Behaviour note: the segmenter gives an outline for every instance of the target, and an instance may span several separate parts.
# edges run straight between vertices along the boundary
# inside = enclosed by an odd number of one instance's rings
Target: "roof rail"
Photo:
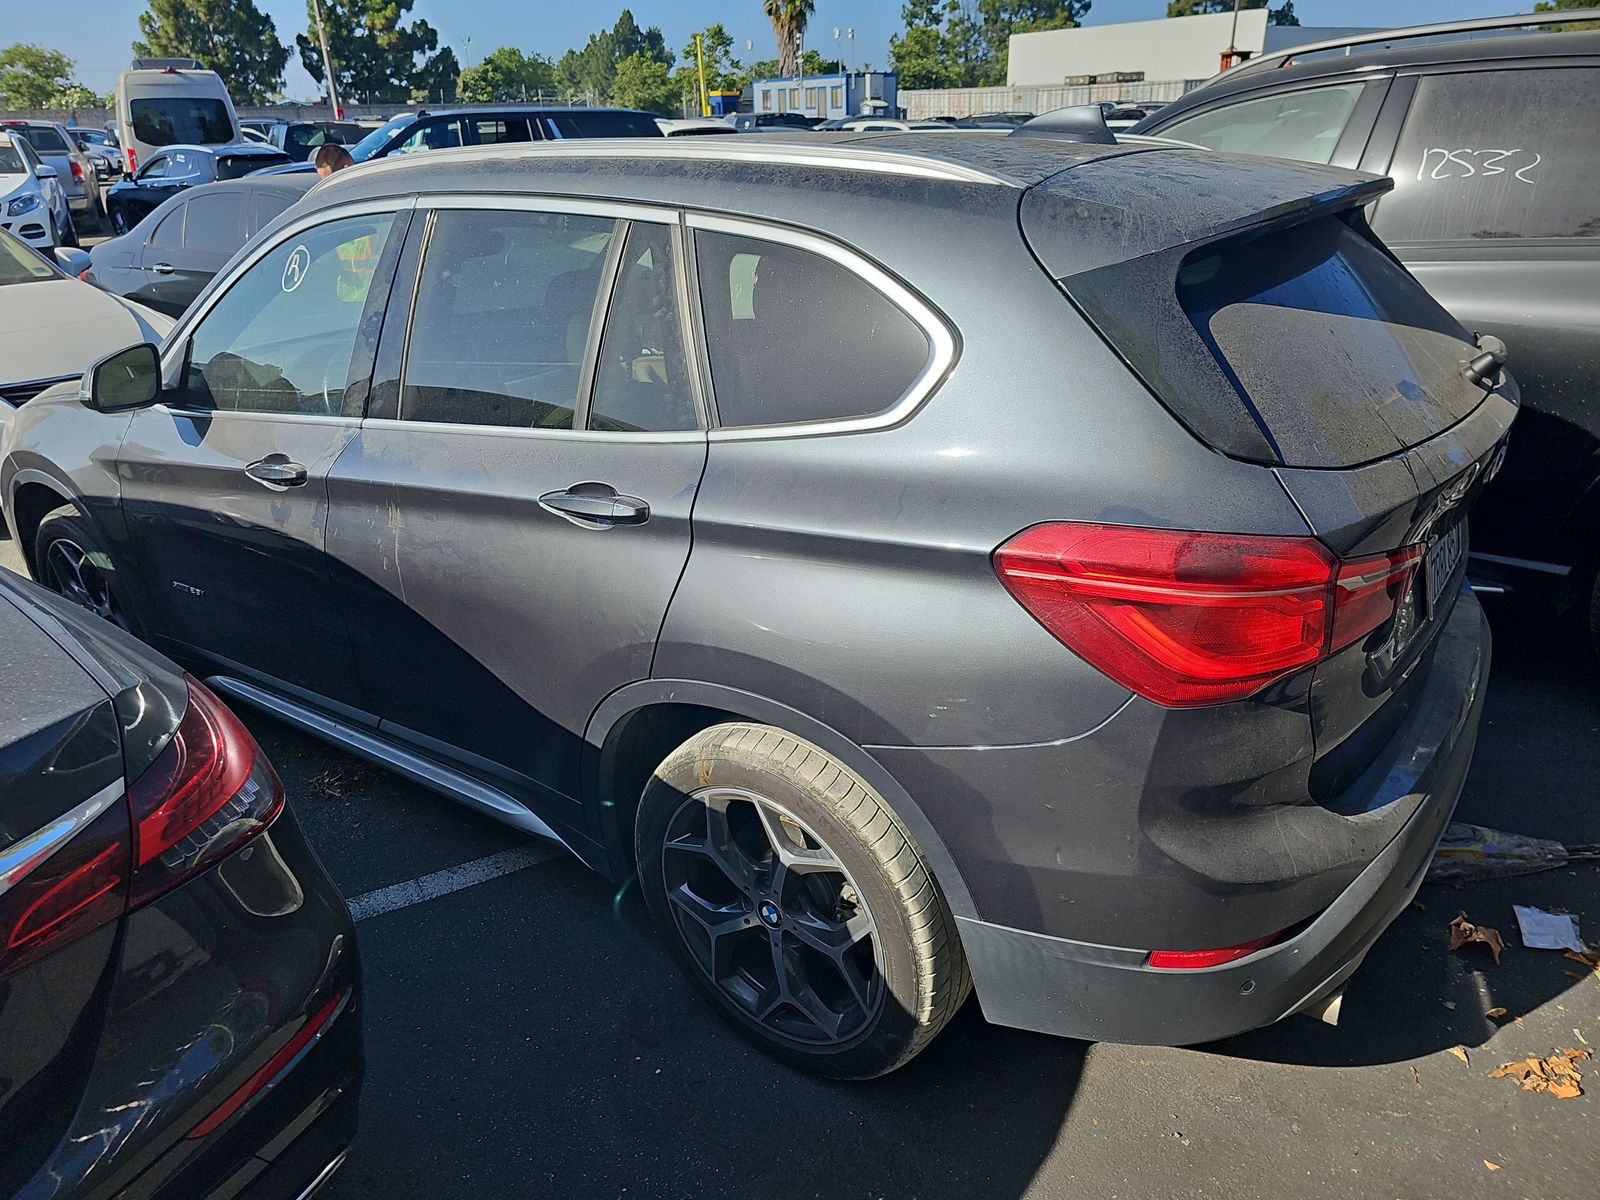
[[[1589,20],[1600,21],[1600,7],[1581,10],[1536,12],[1499,17],[1480,18],[1369,32],[1294,46],[1258,55],[1214,78],[1235,77],[1284,66],[1308,54],[1366,46],[1374,46],[1438,36],[1534,26],[1560,25]]]
[[[135,57],[129,69],[136,70],[195,70],[204,69],[200,62],[190,57]]]

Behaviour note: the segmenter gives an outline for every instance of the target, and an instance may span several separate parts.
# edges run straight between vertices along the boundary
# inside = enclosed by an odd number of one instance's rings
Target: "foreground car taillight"
[[[1017,535],[994,552],[994,567],[1007,589],[1047,630],[1097,668],[1146,699],[1171,707],[1208,705],[1239,699],[1321,660],[1378,629],[1394,617],[1421,562],[1422,547],[1407,547],[1394,553],[1341,562],[1316,538],[1227,534],[1064,522],[1035,526]]]
[[[188,681],[188,705],[182,721],[165,750],[127,792],[133,828],[133,876],[129,905],[137,906],[175,887],[265,828],[283,807],[284,794],[280,780],[246,728],[207,688],[192,679]]]
[[[72,176],[77,180],[82,181],[84,177],[84,173],[81,164],[75,160],[69,160],[69,164]]]
[[[30,861],[25,843],[6,851],[13,878],[0,875],[0,980],[108,924],[197,874],[265,829],[282,809],[285,793],[275,772],[241,722],[209,691],[191,678],[185,714],[166,748],[123,796],[109,795],[82,816],[83,826],[74,830],[71,812],[39,833],[41,853]],[[51,844],[51,833],[70,834],[70,840]]]

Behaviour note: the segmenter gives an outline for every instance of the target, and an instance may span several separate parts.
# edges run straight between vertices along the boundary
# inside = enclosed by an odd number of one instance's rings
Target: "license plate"
[[[1466,544],[1466,521],[1458,522],[1431,544],[1426,553],[1424,567],[1424,586],[1426,590],[1428,615],[1431,619],[1448,589],[1463,556]]]

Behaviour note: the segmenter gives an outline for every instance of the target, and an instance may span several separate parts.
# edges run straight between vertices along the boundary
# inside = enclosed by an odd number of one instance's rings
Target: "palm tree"
[[[800,62],[799,43],[809,18],[814,12],[814,0],[763,0],[763,10],[771,22],[778,45],[779,76],[790,77],[798,74]]]

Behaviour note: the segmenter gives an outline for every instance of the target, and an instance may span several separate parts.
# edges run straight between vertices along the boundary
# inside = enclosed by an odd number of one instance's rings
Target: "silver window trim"
[[[364,429],[383,430],[390,429],[443,434],[503,437],[531,440],[547,440],[609,442],[623,441],[644,442],[705,442],[708,432],[704,429],[669,431],[618,431],[483,425],[426,421],[400,418],[367,418],[361,423]]]
[[[211,292],[201,305],[187,312],[169,333],[161,348],[161,372],[164,387],[171,382],[173,371],[182,365],[181,349],[193,331],[245,273],[252,269],[259,261],[288,241],[311,229],[346,218],[386,214],[398,215],[417,206],[416,196],[353,203],[319,210],[298,219],[280,229],[271,239],[256,247],[229,272],[225,285]],[[178,409],[173,411],[210,414],[217,410]],[[296,414],[270,414],[279,419],[296,419]]]
[[[113,805],[125,792],[125,782],[119,779],[31,834],[19,840],[0,853],[0,896],[7,892],[64,847],[79,832]]]
[[[522,193],[512,194],[488,192],[478,193],[420,193],[416,198],[417,207],[443,210],[530,211],[676,225],[679,220],[677,209],[654,206],[648,204],[591,200],[579,197]]]
[[[906,420],[929,398],[946,376],[958,356],[955,336],[943,317],[896,278],[853,250],[814,234],[754,220],[691,212],[686,215],[688,228],[751,238],[794,247],[826,257],[852,272],[911,318],[929,338],[929,355],[923,367],[900,397],[885,410],[862,417],[727,428],[715,427],[708,432],[711,441],[735,441],[861,432],[890,428]]]

